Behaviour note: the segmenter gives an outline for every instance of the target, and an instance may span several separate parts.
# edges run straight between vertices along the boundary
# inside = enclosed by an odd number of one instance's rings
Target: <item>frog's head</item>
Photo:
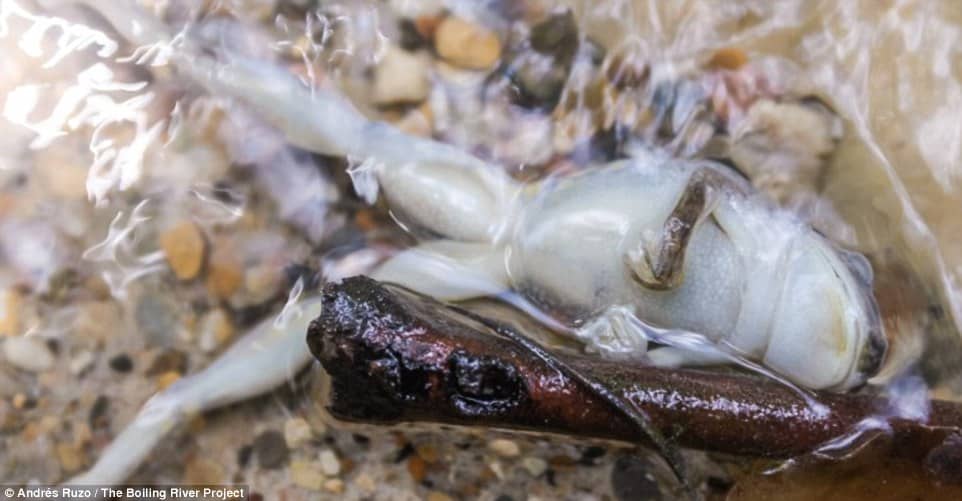
[[[783,292],[778,300],[772,324],[770,341],[764,357],[765,364],[800,384],[813,389],[848,390],[859,386],[878,372],[888,348],[872,287],[872,268],[862,255],[838,249],[819,236],[799,243],[790,255],[785,268]]]

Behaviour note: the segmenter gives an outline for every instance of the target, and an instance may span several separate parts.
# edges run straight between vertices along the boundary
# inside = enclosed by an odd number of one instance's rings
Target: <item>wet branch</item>
[[[330,412],[340,419],[375,423],[428,422],[521,429],[631,442],[646,440],[635,425],[584,384],[558,370],[465,311],[443,305],[431,299],[358,276],[325,289],[323,314],[312,323],[308,336],[310,349],[332,377]],[[887,401],[872,396],[820,393],[815,397],[830,410],[822,415],[809,408],[799,395],[783,385],[753,376],[691,370],[664,369],[607,361],[578,355],[558,354],[560,361],[627,398],[646,412],[656,427],[683,446],[724,453],[761,457],[784,458],[808,454],[831,440],[850,432],[865,419],[886,415]],[[876,432],[887,439],[888,451],[899,456],[940,460],[960,457],[961,442],[956,435],[962,427],[962,406],[934,400],[928,423],[896,418],[880,418],[889,430]],[[950,476],[961,475],[950,467]]]

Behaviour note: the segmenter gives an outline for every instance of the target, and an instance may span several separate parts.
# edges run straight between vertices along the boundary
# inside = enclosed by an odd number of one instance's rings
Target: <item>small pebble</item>
[[[11,289],[5,289],[0,294],[0,336],[14,336],[20,334],[21,325],[20,312],[23,298],[19,292]]]
[[[509,458],[513,458],[519,456],[521,452],[520,448],[516,442],[505,439],[494,439],[488,443],[488,448],[500,457]]]
[[[206,245],[204,237],[197,225],[190,221],[182,221],[165,230],[159,237],[159,244],[169,265],[177,278],[181,280],[189,280],[195,278],[199,273],[202,267],[206,250]]]
[[[437,16],[443,13],[448,2],[441,0],[420,0],[416,1],[406,0],[388,0],[385,2],[393,13],[400,17],[415,18],[422,16]]]
[[[312,431],[309,423],[305,420],[301,418],[293,418],[285,421],[284,432],[285,442],[289,448],[295,448],[307,441],[312,437]]]
[[[133,368],[133,362],[129,355],[122,353],[111,358],[108,362],[110,368],[115,371],[122,374],[131,372]]]
[[[51,368],[55,360],[46,343],[43,339],[35,336],[22,336],[20,337],[10,337],[4,342],[3,349],[7,361],[16,367],[31,372],[41,372]]]
[[[27,406],[28,398],[25,394],[21,393],[16,393],[12,399],[13,406],[17,409],[23,409]]]
[[[159,392],[167,388],[175,382],[181,378],[181,373],[176,371],[170,371],[160,374],[156,379],[156,387]]]
[[[153,376],[168,372],[176,372],[183,373],[187,372],[188,366],[188,359],[187,354],[182,351],[173,349],[168,349],[157,355],[146,372],[146,375]]]
[[[426,463],[431,464],[438,462],[439,458],[439,453],[437,449],[434,445],[430,444],[422,444],[415,448],[416,452]]]
[[[167,347],[172,346],[176,343],[176,336],[180,329],[181,320],[176,307],[172,302],[171,298],[152,293],[148,293],[139,297],[135,309],[135,316],[139,329],[144,335],[148,345],[153,346]],[[103,324],[97,327],[104,330]]]
[[[244,278],[242,267],[238,258],[234,253],[228,242],[215,242],[208,264],[207,287],[211,295],[221,299],[226,299],[233,295],[241,286]]]
[[[244,277],[244,287],[252,303],[261,303],[270,299],[276,294],[282,282],[282,275],[281,271],[278,267],[265,264],[260,264],[251,267],[246,270]]]
[[[276,469],[281,467],[288,462],[289,450],[284,439],[283,434],[277,431],[271,430],[262,433],[256,437],[253,443],[254,454],[257,459],[260,466],[266,469]]]
[[[426,470],[426,462],[417,455],[411,455],[407,460],[407,469],[412,478],[416,483],[420,483],[425,479],[427,471]]]
[[[620,500],[625,501],[641,499],[652,500],[659,500],[663,498],[661,491],[656,480],[648,470],[650,466],[643,460],[635,456],[628,455],[617,458],[611,472],[611,479],[612,489],[616,497]]]
[[[414,22],[414,27],[421,38],[428,41],[433,40],[437,29],[440,24],[444,19],[444,16],[432,15],[424,15],[416,18]]]
[[[373,99],[376,104],[383,105],[406,103],[417,103],[426,99],[431,89],[428,73],[430,68],[428,61],[423,57],[394,46],[389,46],[374,70],[374,76]]]
[[[497,461],[493,461],[487,465],[490,470],[495,476],[499,480],[504,480],[505,476],[504,470],[502,467],[501,463]]]
[[[75,376],[79,375],[84,372],[92,366],[94,362],[94,356],[92,352],[85,350],[80,352],[71,359],[69,366],[70,373]]]
[[[292,483],[306,489],[320,491],[326,479],[321,472],[319,464],[315,462],[299,460],[291,461],[288,471],[289,478]]]
[[[430,138],[433,132],[433,112],[427,101],[417,108],[408,111],[397,121],[392,124],[402,131],[415,136]],[[371,220],[365,221],[364,218],[369,218],[369,213],[365,212],[366,216],[361,216],[361,220],[357,222],[363,228],[365,224],[369,227],[374,226],[375,222]]]
[[[373,493],[376,488],[376,484],[374,480],[371,476],[366,473],[359,473],[354,479],[354,483],[362,493],[369,494]]]
[[[511,77],[518,91],[519,104],[525,107],[552,110],[557,104],[567,81],[574,56],[578,50],[579,40],[577,25],[571,10],[551,16],[544,21],[532,27],[530,41],[530,45],[534,52],[526,51],[515,57],[511,63],[513,70]]]
[[[323,473],[328,476],[335,476],[339,474],[341,469],[341,464],[336,454],[330,449],[326,449],[320,452],[319,459]]]
[[[748,58],[744,51],[740,49],[732,47],[726,47],[718,50],[713,54],[707,64],[709,68],[733,71],[737,70],[744,66],[748,62]]]
[[[528,456],[522,459],[521,463],[524,469],[533,477],[537,477],[543,474],[548,469],[548,462],[541,458]]]
[[[330,479],[324,482],[324,489],[332,493],[338,494],[343,493],[345,486],[344,482],[341,479],[336,478]]]
[[[185,466],[184,475],[182,480],[184,484],[199,485],[218,485],[224,482],[225,477],[223,468],[216,462],[210,459],[201,457],[195,457],[188,461]]]
[[[103,301],[87,301],[77,305],[78,312],[69,334],[72,341],[78,344],[91,348],[101,346],[113,336],[119,333],[122,329],[105,328],[105,326],[118,326],[123,324],[123,314],[119,305],[115,301],[105,300]]]
[[[223,309],[217,308],[205,314],[201,321],[200,329],[199,344],[200,349],[207,353],[211,353],[224,346],[233,338],[234,332],[234,327],[228,315]]]
[[[61,420],[58,416],[52,415],[45,415],[40,418],[39,423],[40,428],[43,433],[50,433],[59,428],[62,424]]]
[[[434,35],[435,47],[441,57],[451,63],[462,68],[478,70],[489,69],[497,62],[501,55],[501,43],[496,34],[482,27],[457,17],[449,16],[439,24]]]
[[[437,491],[431,491],[427,497],[427,501],[453,501],[453,498],[444,493]]]
[[[80,470],[86,463],[86,458],[82,449],[73,444],[67,443],[60,443],[56,445],[56,454],[64,471],[70,473]]]

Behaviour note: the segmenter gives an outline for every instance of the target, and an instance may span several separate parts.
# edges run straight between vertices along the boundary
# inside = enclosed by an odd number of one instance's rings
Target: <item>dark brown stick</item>
[[[466,313],[396,287],[385,286],[362,276],[326,287],[323,314],[310,325],[307,343],[333,379],[329,410],[340,419],[369,422],[429,422],[522,429],[632,442],[645,441],[638,428],[584,385],[546,363]],[[634,402],[648,414],[656,427],[682,445],[704,450],[761,457],[784,458],[810,453],[831,440],[851,432],[864,420],[875,417],[887,426],[892,452],[908,457],[955,457],[962,420],[962,406],[934,400],[927,423],[886,417],[887,401],[872,396],[820,393],[815,396],[830,411],[822,415],[812,410],[796,392],[780,384],[754,376],[690,370],[670,370],[608,361],[578,355],[558,354],[559,360]]]

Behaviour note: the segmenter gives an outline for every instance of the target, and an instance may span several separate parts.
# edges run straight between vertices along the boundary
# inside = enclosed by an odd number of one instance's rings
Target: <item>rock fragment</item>
[[[505,439],[494,439],[488,443],[488,449],[495,453],[497,455],[504,458],[513,458],[520,455],[520,448],[516,442]]]
[[[536,457],[529,456],[522,459],[521,463],[523,468],[533,477],[537,477],[545,473],[548,467],[548,463],[544,459]]]
[[[55,360],[53,355],[44,340],[35,336],[21,336],[8,338],[3,345],[3,350],[6,360],[14,366],[20,369],[30,372],[42,372],[51,368]]]
[[[201,350],[207,353],[212,353],[224,346],[233,338],[234,332],[233,324],[227,314],[223,309],[217,308],[205,314],[201,320],[200,327],[199,346]]]
[[[335,476],[339,474],[341,469],[340,461],[335,453],[330,449],[325,449],[320,453],[319,458],[322,471],[326,476]]]
[[[426,99],[431,89],[429,75],[430,66],[427,60],[423,57],[392,45],[388,47],[383,56],[374,69],[374,76],[373,99],[376,104],[383,105],[410,103],[418,103]]]
[[[286,444],[283,434],[274,430],[269,430],[258,435],[253,442],[253,451],[258,463],[262,468],[269,469],[276,469],[281,467],[288,462],[289,450]]]
[[[198,227],[192,221],[181,221],[164,231],[159,237],[160,246],[169,265],[177,278],[181,280],[189,280],[195,278],[200,273],[204,260],[206,245],[203,235]]]
[[[489,69],[494,66],[501,56],[501,42],[497,35],[483,27],[454,16],[449,16],[440,23],[435,32],[435,48],[440,56],[447,61],[457,66],[468,69],[477,70]]]
[[[320,465],[316,462],[296,460],[291,462],[288,472],[290,481],[294,484],[309,490],[320,491],[325,483],[326,478],[321,472]]]

